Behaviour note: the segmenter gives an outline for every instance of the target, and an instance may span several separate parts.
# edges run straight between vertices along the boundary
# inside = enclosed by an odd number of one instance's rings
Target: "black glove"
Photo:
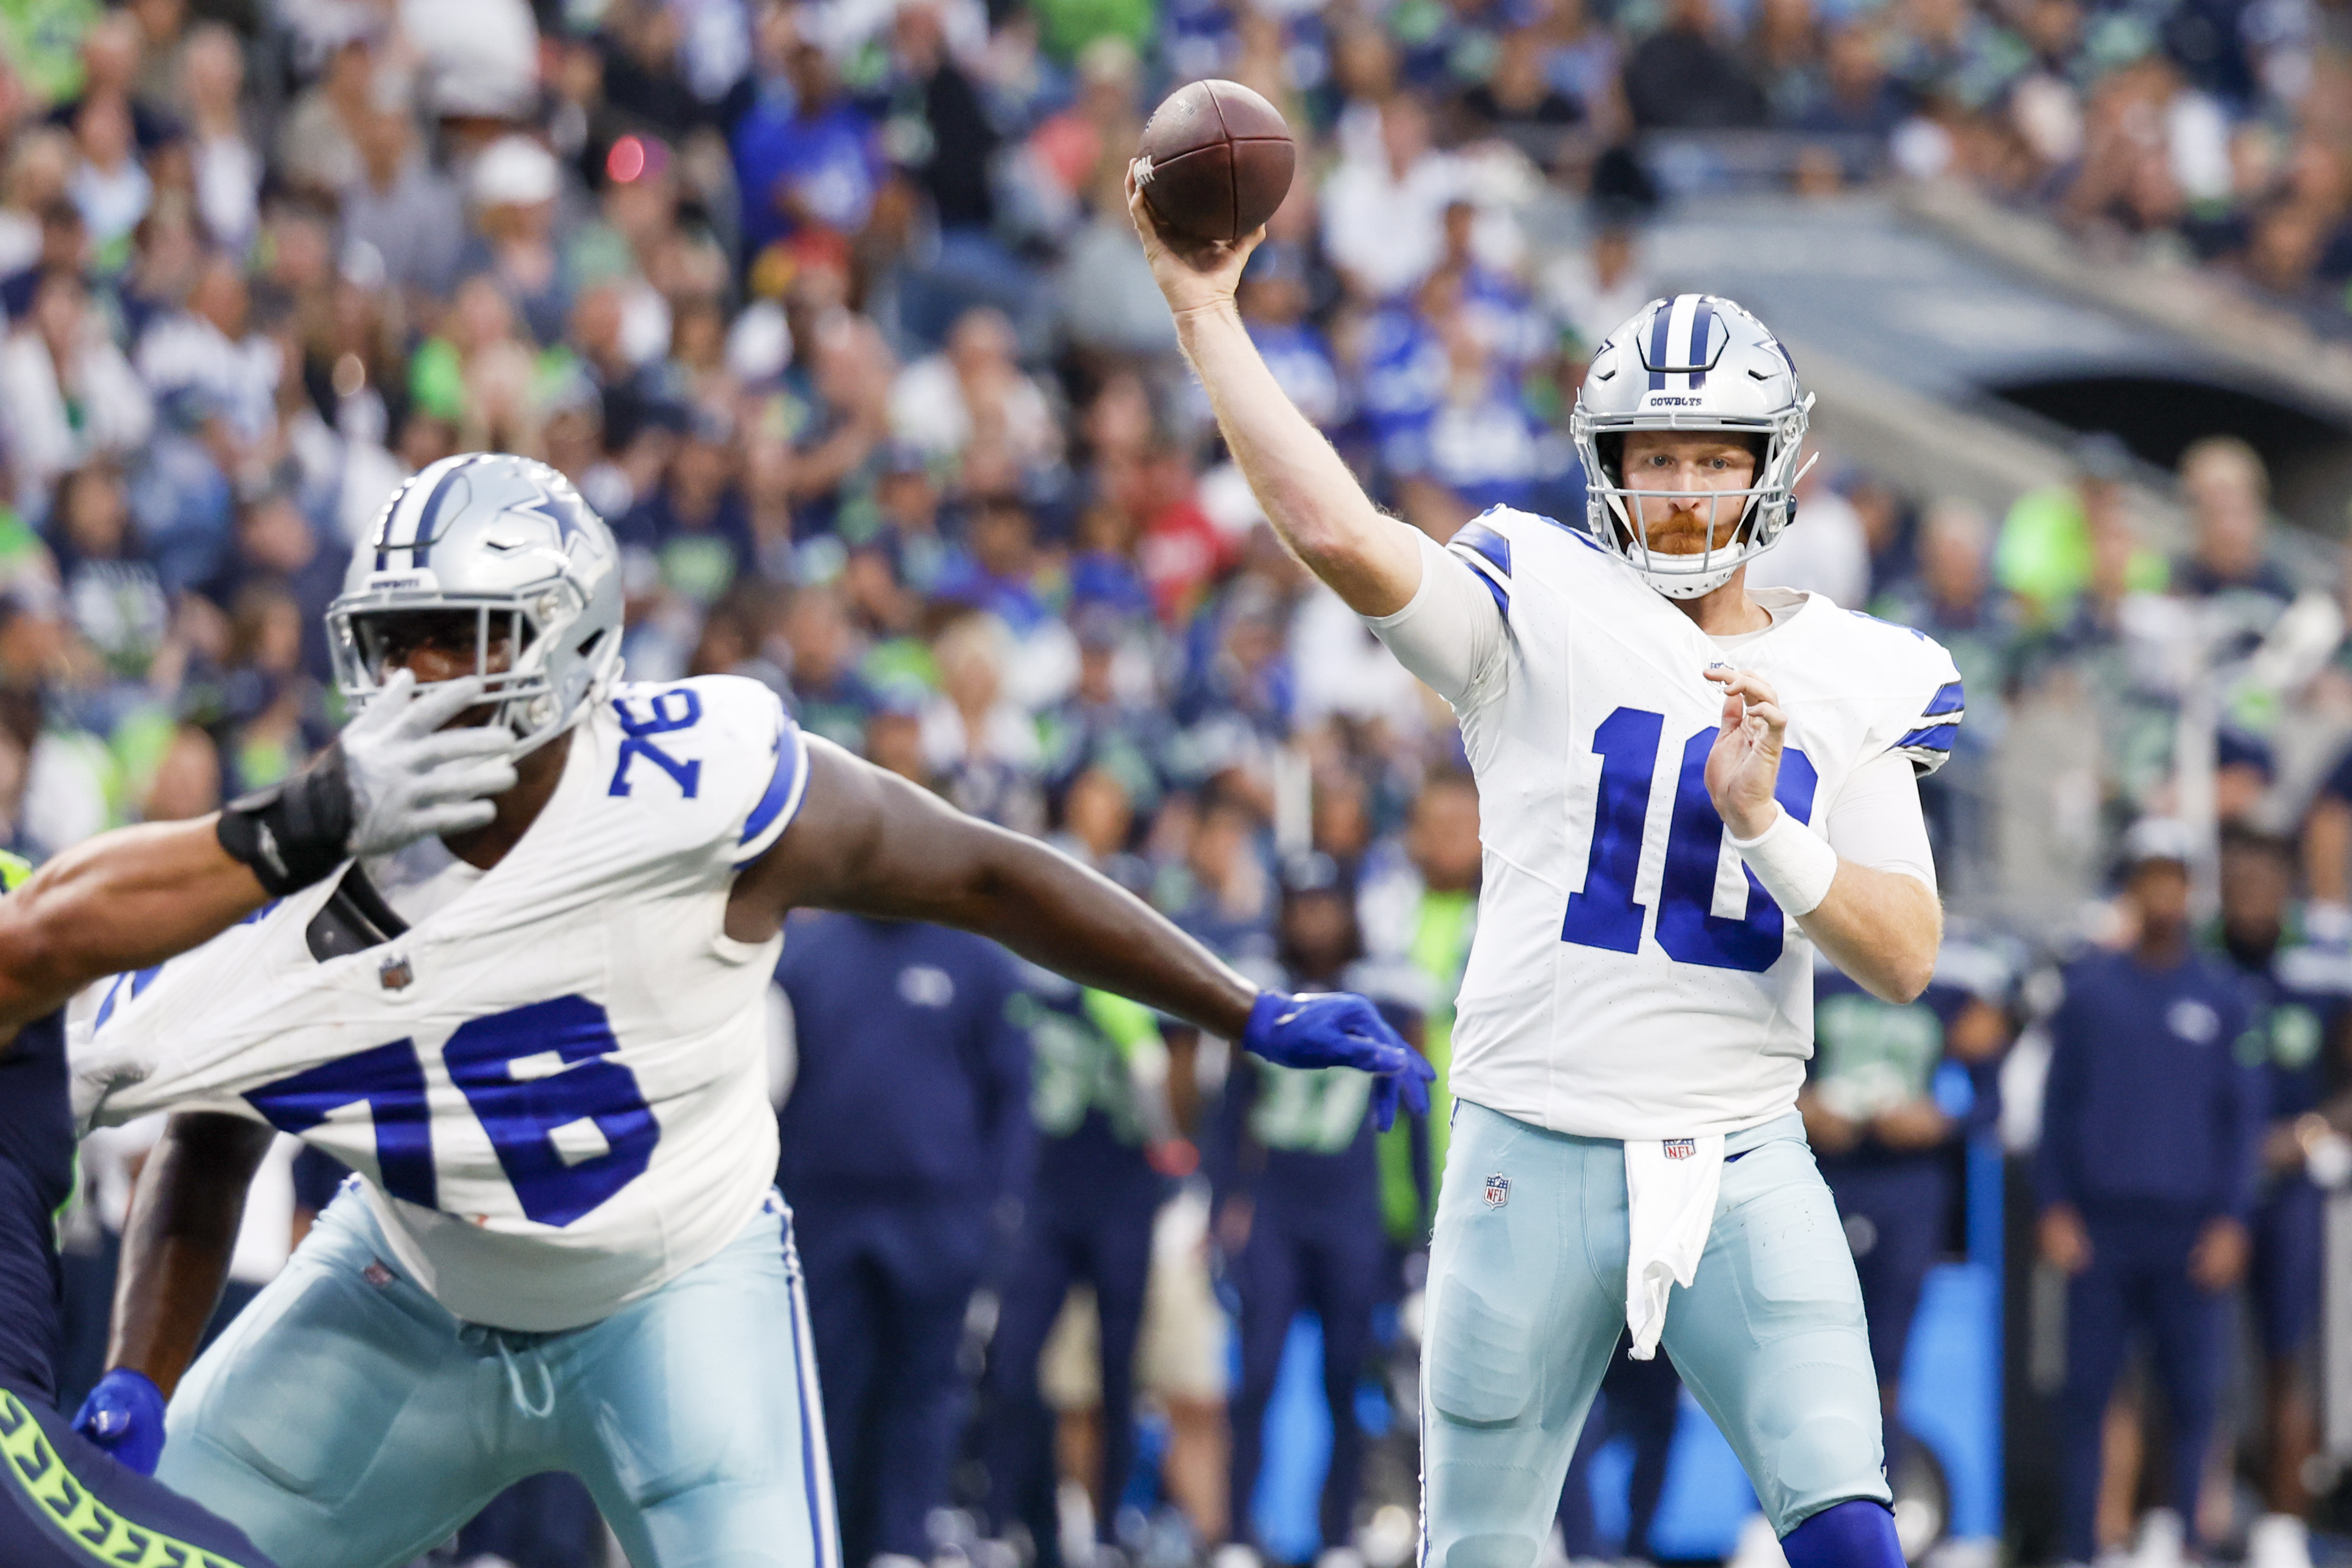
[[[396,671],[330,749],[291,779],[237,799],[222,810],[217,831],[224,851],[249,868],[272,897],[282,897],[321,880],[349,858],[388,853],[425,837],[483,827],[496,814],[490,798],[516,784],[512,733],[499,727],[447,727],[482,697],[483,681],[476,676],[419,688],[409,672]]]

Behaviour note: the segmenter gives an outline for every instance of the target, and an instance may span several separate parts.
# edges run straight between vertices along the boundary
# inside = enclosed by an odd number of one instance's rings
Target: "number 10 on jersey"
[[[1655,924],[1657,944],[1675,962],[1759,973],[1777,962],[1783,948],[1785,916],[1743,866],[1748,891],[1745,916],[1720,917],[1712,912],[1726,828],[1705,787],[1705,765],[1718,731],[1712,727],[1690,737],[1681,748]],[[1669,754],[1662,745],[1664,716],[1654,711],[1621,706],[1596,729],[1591,745],[1601,764],[1584,888],[1568,899],[1561,936],[1565,942],[1628,953],[1638,952],[1648,910],[1634,898],[1655,774]],[[1809,817],[1818,783],[1815,768],[1801,750],[1784,749],[1775,791],[1777,801],[1801,823]]]

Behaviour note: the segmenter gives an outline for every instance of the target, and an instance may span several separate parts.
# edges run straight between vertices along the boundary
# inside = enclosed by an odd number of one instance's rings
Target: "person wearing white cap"
[[[493,142],[476,157],[467,183],[480,243],[468,248],[461,271],[491,271],[539,343],[561,342],[570,304],[552,234],[562,175],[555,158],[540,142],[514,133]]]

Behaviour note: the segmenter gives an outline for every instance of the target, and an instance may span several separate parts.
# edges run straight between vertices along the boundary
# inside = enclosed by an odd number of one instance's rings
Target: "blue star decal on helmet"
[[[509,507],[509,513],[538,516],[552,523],[557,531],[559,548],[568,552],[574,539],[589,537],[587,531],[581,524],[574,506],[566,502],[544,486],[533,480],[531,500]]]

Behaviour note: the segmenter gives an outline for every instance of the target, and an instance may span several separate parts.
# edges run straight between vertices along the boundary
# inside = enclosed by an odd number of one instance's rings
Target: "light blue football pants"
[[[1423,1568],[1531,1568],[1551,1525],[1569,1462],[1608,1362],[1624,1342],[1628,1224],[1622,1143],[1552,1132],[1460,1100],[1434,1227],[1423,1376]],[[1692,1285],[1671,1292],[1663,1343],[1690,1390],[1732,1444],[1779,1535],[1834,1503],[1853,1499],[1891,1500],[1884,1474],[1879,1397],[1854,1267],[1832,1201],[1793,1114],[1730,1137],[1712,1230]]]
[[[198,1362],[172,1401],[159,1479],[237,1524],[282,1568],[393,1568],[447,1538],[506,1486],[534,1473],[562,1469],[581,1477],[636,1568],[838,1568],[837,1541],[815,1370],[787,1209],[775,1196],[721,1253],[611,1317],[579,1330],[541,1335],[492,1330],[457,1321],[398,1270],[364,1200],[348,1186],[326,1210],[285,1269]]]

